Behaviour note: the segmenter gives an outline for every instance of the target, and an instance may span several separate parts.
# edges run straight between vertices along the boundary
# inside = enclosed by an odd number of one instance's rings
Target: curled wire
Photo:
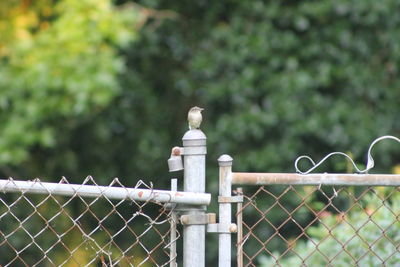
[[[302,174],[308,174],[314,170],[318,167],[326,160],[330,157],[334,155],[340,155],[346,157],[350,162],[353,166],[357,173],[368,173],[368,171],[374,167],[374,161],[372,156],[371,153],[373,146],[380,141],[386,139],[391,139],[396,141],[400,143],[400,139],[396,137],[388,135],[384,136],[382,136],[374,140],[370,145],[367,154],[367,161],[366,168],[363,170],[359,169],[351,157],[345,153],[341,152],[334,152],[330,153],[317,163],[315,163],[313,159],[310,157],[305,155],[299,156],[296,160],[294,164],[295,166],[296,172]],[[298,168],[298,164],[301,159],[306,159],[310,161],[313,166],[309,169],[308,170],[303,172]]]
[[[358,172],[362,172],[356,165],[353,160],[350,156],[342,152],[332,152],[326,156],[321,160],[317,163],[314,162],[311,157],[307,156],[304,155],[297,158],[295,162],[295,168],[297,173],[303,174],[307,174],[311,172],[318,167],[326,160],[330,157],[334,155],[341,155],[345,157],[350,161],[353,166],[357,171]],[[311,168],[304,172],[300,171],[298,167],[298,162],[303,159],[307,159],[311,162],[313,166]]]
[[[386,135],[387,136],[383,136],[376,139],[372,142],[368,150],[367,159],[366,169],[364,170],[365,174],[367,172],[374,167],[374,161],[371,155],[371,151],[373,146],[378,142],[385,139],[391,139],[396,141],[400,143],[400,139],[394,136]]]

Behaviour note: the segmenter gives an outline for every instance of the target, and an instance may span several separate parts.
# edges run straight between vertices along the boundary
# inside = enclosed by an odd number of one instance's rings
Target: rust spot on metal
[[[172,150],[172,155],[176,156],[180,156],[181,152],[181,151],[179,147],[173,147]]]
[[[208,218],[208,223],[211,224],[215,224],[216,222],[216,214],[214,213],[209,213],[207,214]]]
[[[141,198],[143,196],[143,192],[141,190],[138,194],[139,197]]]

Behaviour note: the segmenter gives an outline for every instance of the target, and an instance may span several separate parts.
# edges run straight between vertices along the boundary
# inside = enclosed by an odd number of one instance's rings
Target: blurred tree
[[[41,1],[11,1],[0,5],[0,28],[5,30],[0,39],[0,111],[0,162],[3,166],[7,164],[18,164],[29,159],[31,149],[37,146],[55,148],[59,143],[57,139],[62,135],[60,131],[76,125],[89,114],[99,113],[120,90],[117,75],[122,73],[124,68],[123,59],[119,57],[116,48],[126,46],[133,37],[136,31],[134,27],[138,20],[138,15],[133,8],[115,8],[109,0],[94,1],[88,0],[84,1],[72,0],[57,1],[53,7],[51,0]]]
[[[350,151],[356,162],[364,164],[367,147],[374,138],[385,134],[400,135],[400,121],[398,117],[400,93],[399,86],[400,46],[396,40],[400,37],[399,17],[395,11],[400,7],[398,1],[388,0],[378,4],[373,1],[327,1],[223,1],[182,1],[178,2],[150,1],[139,1],[144,5],[160,10],[169,9],[178,13],[177,18],[162,22],[149,21],[141,33],[140,38],[127,53],[129,68],[135,71],[135,75],[122,78],[127,88],[141,88],[127,94],[123,101],[131,101],[131,113],[121,112],[126,119],[117,116],[132,136],[128,144],[119,139],[120,147],[115,146],[113,155],[130,150],[131,157],[122,174],[140,173],[156,177],[165,177],[166,165],[161,163],[168,157],[169,148],[177,143],[186,127],[185,116],[188,109],[194,105],[205,107],[203,128],[209,141],[207,174],[208,192],[217,193],[217,181],[216,160],[221,153],[230,153],[234,159],[233,170],[294,172],[293,162],[298,155],[307,154],[317,159],[332,151]],[[397,145],[386,140],[373,149],[378,161],[374,172],[390,172],[390,168],[400,155]],[[347,171],[347,165],[342,158],[334,158],[318,170],[323,171]],[[157,180],[157,184],[167,186],[169,180]],[[217,243],[209,242],[209,251],[216,251],[211,247]],[[305,215],[300,224],[305,224],[309,218]],[[209,252],[210,262],[215,255]],[[147,164],[154,166],[150,171]],[[264,206],[272,204],[265,201]]]
[[[171,9],[180,15],[176,19],[165,21],[160,25],[150,22],[143,30],[140,39],[128,53],[130,68],[137,72],[138,78],[124,79],[128,83],[144,89],[147,95],[159,96],[141,104],[147,106],[139,110],[148,110],[150,121],[141,126],[148,127],[149,136],[155,135],[159,128],[164,129],[176,124],[176,115],[169,115],[172,111],[178,113],[180,127],[171,127],[180,131],[185,124],[183,118],[189,107],[196,104],[205,106],[205,126],[209,139],[211,164],[215,166],[215,160],[221,152],[234,155],[236,169],[279,171],[293,171],[293,161],[299,155],[305,153],[317,158],[333,150],[351,151],[358,162],[364,163],[364,156],[369,143],[379,135],[388,134],[399,135],[400,125],[397,115],[400,96],[398,72],[400,46],[396,40],[400,34],[397,24],[399,18],[394,12],[399,6],[398,1],[388,0],[380,6],[371,0],[360,3],[353,1],[293,1],[283,2],[253,1],[249,3],[230,1],[215,3],[210,1],[170,3],[151,1],[140,2],[158,9]],[[383,142],[374,152],[380,155],[379,166],[388,171],[393,162],[393,150],[389,142]],[[334,163],[325,170],[346,171],[345,164]],[[155,108],[169,113],[161,112],[162,116],[152,113]]]
[[[128,27],[141,16],[129,9],[118,11],[105,0],[95,5],[92,1],[59,1],[53,9],[48,0],[29,2],[12,1],[2,4],[0,26],[7,34],[2,35],[0,79],[1,97],[1,163],[18,163],[25,159],[30,172],[51,175],[64,171],[73,175],[88,173],[123,176],[135,172],[140,176],[163,175],[167,166],[158,163],[167,157],[171,144],[177,144],[186,127],[185,116],[189,107],[195,104],[206,106],[204,128],[209,137],[211,162],[215,167],[215,158],[226,151],[234,156],[236,168],[251,170],[291,171],[294,158],[303,152],[318,157],[332,150],[352,151],[356,160],[362,163],[367,144],[378,135],[399,133],[400,123],[396,116],[400,94],[398,72],[400,46],[397,41],[400,31],[396,26],[399,19],[393,11],[399,7],[397,1],[387,0],[380,6],[374,2],[330,1],[273,3],[260,1],[244,4],[239,1],[216,3],[206,1],[171,3],[152,1],[140,1],[141,5],[158,10],[145,25],[138,41],[122,54],[129,63],[125,71],[122,58],[115,49],[127,44],[135,32],[135,27]],[[392,164],[393,155],[390,143],[386,142],[377,147],[375,153],[380,153],[381,166],[386,168]],[[332,170],[345,167],[335,164]],[[149,164],[157,166],[148,171]]]
[[[105,64],[106,60],[100,56],[70,64],[81,68],[83,62],[99,61],[94,70],[107,72],[109,67],[110,75],[87,74],[77,77],[71,76],[65,84],[56,88],[76,88],[77,80],[89,77],[81,86],[91,93],[75,93],[75,100],[56,109],[58,113],[66,112],[76,119],[50,120],[41,125],[32,120],[25,120],[41,129],[28,134],[41,133],[40,138],[14,137],[18,141],[16,146],[10,144],[2,155],[10,161],[11,146],[15,155],[22,144],[44,139],[39,146],[31,147],[31,157],[27,165],[30,173],[41,175],[57,175],[61,173],[71,176],[81,176],[89,173],[98,176],[146,177],[164,176],[167,169],[164,161],[168,156],[171,145],[176,145],[186,128],[185,116],[188,109],[195,104],[206,107],[204,128],[213,149],[209,151],[211,173],[215,176],[215,160],[221,152],[234,155],[236,169],[280,171],[293,171],[293,161],[299,155],[305,153],[317,158],[333,150],[351,151],[357,161],[363,163],[366,147],[376,137],[383,134],[399,135],[400,123],[396,116],[400,94],[398,74],[399,56],[397,17],[393,12],[399,5],[396,1],[386,0],[382,6],[370,1],[362,2],[338,1],[272,3],[260,1],[244,4],[239,1],[220,3],[201,1],[195,4],[191,2],[169,3],[153,1],[139,1],[141,5],[153,9],[141,9],[153,14],[142,30],[138,41],[122,52],[128,64],[126,71],[116,70],[121,67],[121,58],[114,57],[115,64]],[[392,164],[394,153],[389,141],[379,145],[374,152],[380,155],[378,164],[387,170]],[[333,162],[326,170],[346,171],[346,164]],[[43,145],[54,144],[55,129],[61,133],[57,135],[57,149],[45,149]],[[90,45],[91,49],[81,49],[90,56],[90,50],[105,57],[107,53],[97,53],[96,45]],[[121,73],[119,83],[123,89],[117,93],[116,73]],[[23,82],[8,77],[8,83],[19,84]],[[104,34],[104,42],[108,33],[118,34],[116,29]],[[30,98],[35,103],[52,104]],[[122,27],[122,36],[127,36],[126,28]],[[35,79],[33,85],[39,86],[40,79]],[[90,28],[86,22],[82,22],[82,28]],[[216,181],[212,180],[212,188],[216,188]],[[26,149],[19,149],[20,153],[26,153]],[[48,128],[51,121],[56,126]],[[86,73],[73,68],[79,74]],[[166,178],[161,184],[169,184]],[[65,56],[73,61],[74,56]],[[125,39],[116,37],[111,40]]]
[[[400,126],[397,114],[400,96],[398,72],[400,46],[395,40],[400,34],[399,28],[395,26],[399,19],[392,11],[399,7],[399,2],[390,0],[378,6],[374,1],[357,2],[353,1],[330,1],[268,2],[256,1],[249,4],[239,3],[229,18],[215,26],[201,43],[190,63],[191,77],[205,93],[201,94],[204,102],[211,107],[211,112],[219,114],[224,106],[223,114],[219,115],[213,130],[212,142],[239,158],[237,167],[255,170],[265,169],[271,171],[293,170],[293,160],[300,154],[305,153],[318,157],[335,150],[352,151],[356,160],[364,162],[364,156],[369,143],[377,136],[385,134],[399,135]],[[389,141],[384,152],[380,154],[381,163],[388,171],[392,159],[387,152],[391,151]]]
[[[103,184],[112,176],[120,176],[128,186],[140,178],[156,181],[156,187],[168,186],[166,161],[172,145],[179,145],[181,136],[187,128],[185,120],[187,110],[194,105],[205,107],[203,129],[208,136],[209,148],[207,177],[210,192],[216,193],[217,185],[216,158],[224,152],[234,156],[234,170],[261,171],[292,171],[295,158],[301,154],[308,154],[316,159],[333,150],[351,151],[356,161],[363,163],[367,147],[375,137],[385,134],[400,135],[399,104],[400,29],[399,2],[395,0],[373,1],[250,1],[166,1],[148,0],[138,1],[152,17],[146,22],[136,42],[117,54],[116,48],[125,45],[136,28],[127,28],[126,22],[138,19],[134,12],[118,12],[106,1],[82,1],[64,0],[47,15],[38,16],[49,26],[29,26],[27,41],[10,42],[1,46],[0,87],[2,91],[0,105],[0,160],[1,164],[25,162],[13,171],[20,175],[57,177],[65,175],[82,181],[82,176],[91,173]],[[378,171],[388,171],[400,154],[397,147],[386,141],[375,148]],[[324,166],[324,171],[345,171],[346,164],[334,162]],[[130,1],[120,0],[116,4],[124,4]],[[128,63],[123,70],[122,58]],[[12,33],[3,38],[13,39]]]

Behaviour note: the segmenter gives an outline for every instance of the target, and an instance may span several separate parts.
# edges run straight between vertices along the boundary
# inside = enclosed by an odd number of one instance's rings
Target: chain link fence
[[[400,196],[399,192],[400,174],[372,174],[368,172],[374,168],[375,162],[371,152],[374,145],[383,140],[390,139],[400,143],[400,139],[394,136],[386,135],[377,138],[369,145],[365,169],[355,163],[351,155],[341,152],[331,152],[317,162],[307,155],[299,156],[294,162],[296,173],[267,173],[231,172],[233,158],[227,156],[229,169],[222,172],[224,166],[220,166],[220,181],[231,181],[235,186],[250,185],[254,186],[245,188],[238,187],[235,193],[243,195],[244,202],[237,204],[238,237],[237,242],[237,258],[238,266],[400,266]],[[355,173],[313,173],[316,169],[328,159],[334,155],[344,157]],[[299,166],[299,161],[305,161],[312,166],[304,171]]]
[[[0,190],[0,266],[164,266],[175,260],[170,254],[170,246],[180,237],[178,232],[171,234],[175,229],[170,227],[174,213],[165,205],[149,199],[145,201],[137,201],[129,198],[111,199],[107,194],[99,194],[95,197],[86,197],[76,193],[69,196],[56,195],[49,189],[47,193],[35,194],[30,194],[28,188],[18,188],[18,184],[12,179],[7,179]],[[114,179],[108,188],[125,188],[118,179]],[[99,188],[93,178],[89,177],[83,183],[82,187],[89,185]],[[45,191],[46,187],[39,179],[31,182],[32,187],[42,187]],[[152,186],[139,182],[135,188],[142,188],[152,190]],[[16,192],[10,193],[3,189],[12,186]],[[64,177],[59,184],[69,184]],[[171,240],[171,235],[177,238]],[[74,187],[75,192],[79,191]]]
[[[240,229],[237,242],[238,252],[238,266],[400,266],[400,198],[399,187],[391,186],[384,187],[358,186],[310,186],[276,185],[268,186],[238,188],[240,193],[243,189],[244,203],[240,203],[236,214]]]
[[[237,212],[238,221],[242,222],[243,236],[238,238],[237,247],[243,259],[243,266],[383,266],[397,266],[400,261],[399,247],[400,243],[400,200],[399,187],[362,187],[294,186],[262,186],[257,189],[244,188],[244,202]]]
[[[228,155],[219,156],[219,223],[214,222],[215,215],[206,213],[205,209],[211,202],[211,194],[205,193],[205,173],[206,137],[199,129],[189,131],[182,137],[184,147],[174,147],[168,160],[170,171],[181,170],[184,165],[184,191],[177,191],[177,180],[172,178],[170,190],[157,190],[141,181],[133,188],[126,187],[115,178],[109,186],[99,186],[90,175],[81,185],[71,184],[64,178],[58,183],[48,183],[38,180],[30,181],[0,180],[0,266],[176,266],[177,254],[184,266],[206,266],[206,231],[218,234],[218,266],[231,266],[233,249],[231,235],[237,231],[237,262],[239,266],[400,266],[400,175],[378,174],[368,174],[375,164],[370,153],[373,145],[380,140],[387,138],[399,140],[391,136],[383,136],[373,142],[368,151],[368,161],[365,169],[352,174],[324,173],[309,173],[331,155],[338,154],[348,156],[340,152],[331,153],[316,164],[309,156],[299,157],[295,164],[297,173],[260,173],[232,172],[232,158]],[[314,167],[304,172],[299,171],[297,164],[301,158],[310,160]],[[232,205],[237,205],[237,226],[232,221]],[[184,235],[182,239],[176,229],[180,215]],[[231,196],[232,186],[246,186],[237,190],[239,197]],[[183,244],[177,253],[177,243]]]

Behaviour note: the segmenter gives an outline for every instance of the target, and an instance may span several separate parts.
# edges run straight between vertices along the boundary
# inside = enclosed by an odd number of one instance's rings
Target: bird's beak
[[[202,110],[203,112],[204,108],[199,108],[201,112]]]

